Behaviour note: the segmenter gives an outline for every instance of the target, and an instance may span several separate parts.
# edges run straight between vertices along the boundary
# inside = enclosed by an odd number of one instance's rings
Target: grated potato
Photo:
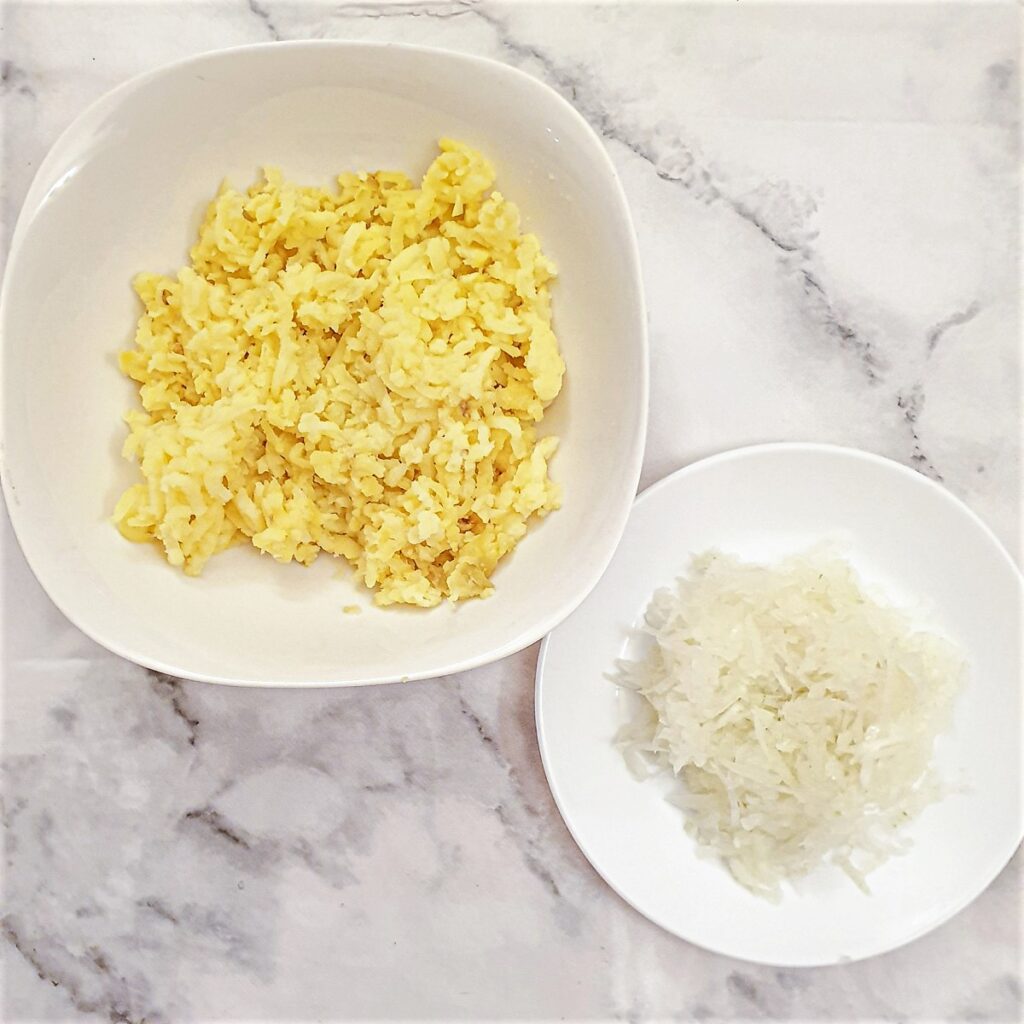
[[[440,140],[440,151],[417,188],[402,173],[342,174],[337,192],[290,184],[273,168],[245,194],[224,185],[209,208],[189,265],[172,277],[141,273],[133,284],[145,307],[132,349],[121,356],[122,370],[139,384],[142,409],[129,412],[125,456],[138,460],[144,480],[128,489],[115,507],[114,521],[128,540],[158,542],[169,563],[197,576],[211,555],[244,540],[282,562],[311,563],[322,550],[348,559],[379,604],[433,605],[492,593],[491,572],[526,533],[528,521],[560,506],[560,491],[547,472],[557,439],[536,437],[535,426],[560,390],[564,367],[552,329],[548,286],[556,271],[533,234],[521,234],[518,208],[495,191],[493,167],[476,151],[452,140]]]

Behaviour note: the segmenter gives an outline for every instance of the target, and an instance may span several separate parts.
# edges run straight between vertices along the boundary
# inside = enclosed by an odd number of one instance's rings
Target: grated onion
[[[906,613],[870,598],[850,564],[829,550],[815,549],[772,566],[747,564],[713,550],[694,559],[690,576],[653,595],[643,631],[654,638],[648,653],[637,661],[621,660],[613,680],[643,697],[635,716],[616,737],[630,765],[640,775],[669,769],[683,783],[670,799],[686,812],[686,828],[704,853],[722,857],[737,880],[757,894],[777,901],[783,880],[796,878],[827,862],[837,865],[867,892],[865,875],[910,844],[899,829],[943,792],[931,764],[935,739],[948,726],[965,665],[961,654],[947,639],[916,629]]]

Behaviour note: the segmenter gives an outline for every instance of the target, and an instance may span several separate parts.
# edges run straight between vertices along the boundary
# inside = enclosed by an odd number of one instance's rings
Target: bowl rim
[[[1013,847],[1005,857],[995,858],[991,870],[978,876],[967,895],[884,949],[835,960],[827,959],[811,962],[751,957],[714,943],[698,940],[661,915],[642,908],[597,862],[601,858],[592,856],[591,843],[583,839],[577,816],[567,813],[567,802],[551,766],[550,741],[546,736],[541,711],[547,655],[555,629],[542,640],[534,674],[534,724],[544,777],[560,817],[578,849],[601,879],[623,902],[664,931],[697,947],[741,962],[800,970],[859,962],[885,955],[909,944],[937,929],[962,912],[986,890],[1012,860],[1024,839],[1024,818]],[[644,488],[636,497],[633,508],[679,480],[708,468],[754,456],[781,453],[814,453],[866,462],[893,471],[922,485],[940,500],[962,512],[982,534],[1015,577],[1020,590],[1024,593],[1024,571],[988,523],[964,501],[942,484],[897,460],[857,447],[823,442],[783,441],[750,444],[714,453],[685,464]]]
[[[634,222],[622,182],[600,134],[572,104],[547,82],[500,60],[445,48],[402,43],[343,40],[283,40],[220,48],[192,54],[128,78],[94,99],[59,133],[36,170],[20,208],[11,234],[0,290],[0,485],[12,531],[32,574],[55,606],[76,628],[105,649],[143,667],[180,678],[223,685],[281,688],[339,688],[431,679],[462,672],[506,658],[541,640],[583,602],[607,569],[621,541],[634,502],[642,468],[649,418],[650,364],[648,318],[639,247]],[[573,596],[554,611],[499,646],[447,662],[434,663],[401,677],[379,672],[336,680],[306,679],[286,681],[198,671],[150,655],[73,614],[63,599],[57,599],[38,568],[38,560],[25,548],[27,531],[6,463],[6,343],[3,328],[13,270],[18,264],[23,240],[36,213],[59,182],[49,183],[54,167],[62,164],[65,149],[91,119],[107,109],[115,111],[124,99],[154,81],[208,61],[269,51],[302,49],[384,51],[421,54],[502,75],[547,94],[549,99],[593,141],[595,155],[609,182],[628,236],[629,271],[639,306],[639,329],[631,343],[638,346],[640,377],[637,427],[625,476],[631,481],[628,500],[623,500],[615,516],[614,541],[602,558],[582,568]]]

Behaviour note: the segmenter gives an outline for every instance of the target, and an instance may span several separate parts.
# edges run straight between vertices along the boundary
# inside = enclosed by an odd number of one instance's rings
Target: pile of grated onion
[[[782,880],[802,876],[826,861],[839,866],[866,892],[865,875],[909,845],[898,829],[942,793],[930,763],[935,739],[948,725],[965,666],[960,652],[947,640],[915,628],[905,613],[869,598],[850,564],[826,549],[816,549],[771,566],[747,564],[713,550],[695,558],[690,576],[655,594],[647,611],[645,630],[655,639],[648,654],[637,661],[620,661],[613,680],[642,696],[636,716],[616,737],[631,767],[640,775],[670,769],[683,783],[671,800],[687,812],[686,828],[704,852],[722,857],[738,881],[760,896],[779,900]]]

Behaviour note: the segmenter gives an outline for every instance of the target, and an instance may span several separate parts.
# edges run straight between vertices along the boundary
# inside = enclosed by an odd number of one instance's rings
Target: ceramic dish
[[[298,685],[371,683],[452,673],[511,653],[539,639],[575,607],[598,580],[619,539],[638,481],[647,407],[646,328],[636,245],[623,193],[602,143],[572,107],[544,84],[505,65],[452,53],[403,46],[301,41],[205,54],[128,82],[93,105],[62,136],[41,166],[19,219],[0,304],[3,367],[3,482],[10,515],[29,564],[53,600],[81,630],[120,655],[176,675],[230,683]],[[115,500],[138,472],[118,454],[126,432],[119,416],[138,401],[135,387],[119,373],[114,356],[131,341],[139,309],[129,283],[138,270],[173,271],[184,262],[206,204],[224,177],[247,187],[264,163],[276,164],[293,181],[328,184],[339,171],[384,167],[422,174],[444,134],[480,148],[498,168],[498,187],[521,206],[526,229],[535,231],[561,271],[553,297],[555,324],[568,370],[565,387],[541,426],[563,439],[551,472],[564,486],[565,507],[534,527],[496,573],[494,597],[430,610],[378,610],[340,562],[323,556],[311,569],[279,565],[245,547],[224,552],[197,581],[169,568],[152,546],[126,543],[109,522]],[[364,613],[345,617],[342,606],[354,604]]]
[[[750,961],[789,966],[821,965],[859,959],[897,947],[941,924],[975,898],[1004,866],[1021,840],[1020,742],[1022,581],[1019,571],[987,527],[950,493],[915,472],[886,459],[849,449],[796,444],[758,446],[707,459],[670,476],[639,496],[613,563],[589,597],[544,643],[537,672],[536,723],[545,770],[559,809],[581,849],[604,879],[637,910],[667,930],[706,948]],[[836,868],[820,868],[774,905],[742,888],[719,862],[698,857],[693,841],[683,832],[682,813],[664,800],[672,781],[662,778],[638,782],[611,741],[636,696],[620,693],[604,676],[627,651],[630,628],[639,624],[652,592],[686,570],[691,554],[714,547],[751,560],[774,560],[825,538],[837,540],[862,576],[961,646],[968,656],[969,678],[956,706],[952,730],[940,739],[935,754],[943,778],[968,788],[927,808],[908,830],[915,846],[868,876],[874,894],[867,897]]]

